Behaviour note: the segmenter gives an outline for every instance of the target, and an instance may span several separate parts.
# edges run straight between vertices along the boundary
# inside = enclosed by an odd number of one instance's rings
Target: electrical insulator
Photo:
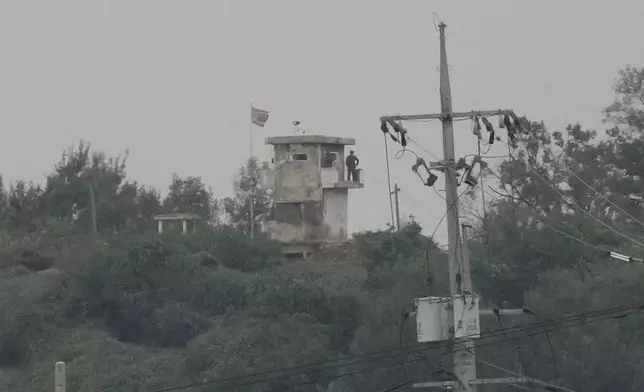
[[[505,126],[503,116],[500,116],[499,114],[498,119],[498,124],[499,128],[504,128]]]
[[[488,143],[493,145],[495,137],[495,132],[493,127],[491,123],[485,117],[481,117],[481,120],[489,134],[489,138]]]
[[[516,143],[516,131],[513,124],[512,123],[508,114],[504,114],[504,122],[506,126],[508,134],[509,137],[512,143]]]
[[[457,171],[461,170],[466,169],[466,170],[470,168],[470,165],[468,165],[465,158],[460,158],[457,162],[455,166],[454,170]]]
[[[471,187],[475,187],[478,183],[477,177],[479,177],[482,170],[487,167],[487,163],[482,160],[480,156],[475,156],[472,161],[472,163],[467,170],[464,182]],[[475,169],[478,165],[478,172],[475,173]]]
[[[423,158],[417,158],[416,163],[412,166],[412,170],[417,174],[423,183],[423,184],[427,186],[432,187],[438,178],[427,166]],[[419,172],[418,170],[422,165],[428,174],[426,181]]]
[[[473,134],[477,136],[478,139],[482,139],[481,128],[479,121],[478,116],[475,116],[473,119]]]
[[[381,121],[381,125],[380,128],[383,133],[389,133],[389,130],[387,126],[387,122],[385,121]]]
[[[513,112],[511,112],[509,113],[513,121],[514,121],[515,127],[518,133],[520,131],[524,133],[528,133],[526,129],[523,126],[520,120],[517,115]]]
[[[404,148],[407,144],[407,143],[405,135],[407,131],[399,124],[394,122],[391,123],[396,133],[398,133],[400,141],[400,143]]]
[[[381,125],[380,128],[383,133],[388,134],[393,141],[397,143],[398,141],[398,139],[394,134],[390,133],[389,128],[388,130],[387,122],[385,121],[381,121]]]
[[[438,178],[438,176],[437,176],[430,171],[429,172],[429,176],[426,181],[425,184],[426,186],[431,187],[434,185]]]
[[[507,128],[508,132],[514,132],[514,126],[511,120],[510,121],[510,116],[507,114],[506,113],[503,117],[503,121]]]
[[[488,165],[479,155],[475,156],[472,163],[472,167],[473,167],[478,164],[480,170],[482,170],[488,167]]]
[[[422,166],[426,166],[424,159],[418,157],[416,162],[412,167],[412,171],[417,172],[419,167]]]
[[[520,126],[521,124],[520,119],[518,117],[515,113],[511,111],[509,114],[514,122],[516,126]]]
[[[400,144],[404,147],[406,147],[407,143],[405,135],[405,133],[401,133],[400,136]]]
[[[467,185],[471,187],[474,187],[478,184],[478,180],[471,174],[471,169],[469,172],[468,170],[466,177],[464,181]]]
[[[485,117],[481,117],[481,120],[489,133],[494,133],[494,129],[492,125],[489,120]]]

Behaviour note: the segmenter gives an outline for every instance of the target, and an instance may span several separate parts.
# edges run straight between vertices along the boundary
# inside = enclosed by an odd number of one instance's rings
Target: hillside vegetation
[[[276,245],[262,238],[251,240],[237,229],[221,226],[194,236],[114,235],[98,241],[91,235],[32,237],[20,240],[4,235],[2,245],[6,252],[0,277],[2,330],[0,337],[1,390],[44,391],[50,386],[53,362],[60,360],[67,361],[69,369],[69,390],[74,391],[145,391],[202,380],[309,363],[381,348],[383,343],[397,343],[401,309],[411,298],[428,293],[426,282],[427,269],[420,252],[396,259],[385,253],[377,263],[338,259],[298,262],[283,262]],[[35,243],[56,261],[50,269],[38,271],[25,267],[24,251]],[[425,248],[417,225],[413,224],[388,241],[413,242],[420,249]],[[445,264],[444,256],[432,247],[432,264]],[[358,253],[374,254],[381,250],[366,242]],[[267,385],[282,385],[284,379]],[[399,378],[399,370],[391,371]]]

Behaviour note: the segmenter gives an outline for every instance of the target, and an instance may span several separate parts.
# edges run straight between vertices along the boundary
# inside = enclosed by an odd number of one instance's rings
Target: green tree
[[[242,230],[249,232],[251,225],[251,202],[253,206],[254,229],[257,234],[262,230],[262,223],[270,211],[271,199],[270,189],[263,182],[261,170],[257,158],[253,157],[247,161],[246,165],[239,169],[233,182],[234,196],[224,199],[224,203],[225,211],[233,225]]]
[[[644,192],[644,162],[642,158],[644,154],[644,67],[638,68],[629,66],[622,70],[614,85],[615,97],[613,102],[605,111],[605,121],[614,126],[606,132],[610,140],[604,142],[607,155],[608,166],[611,179],[609,198],[632,215],[643,220],[644,214],[642,207]],[[635,226],[634,222],[625,222]]]
[[[192,177],[180,178],[177,174],[173,174],[172,182],[169,188],[169,192],[163,201],[163,211],[168,212],[193,213],[199,215],[207,222],[211,222],[215,221],[218,215],[218,205],[216,201],[212,196],[211,190],[207,189],[202,181],[201,177]]]
[[[144,232],[155,229],[154,216],[162,212],[161,198],[159,192],[155,189],[140,185],[136,182],[125,181],[116,196],[114,213],[121,217],[120,224],[138,232]]]
[[[103,152],[91,152],[91,144],[81,141],[78,146],[69,148],[63,155],[59,163],[55,165],[53,172],[47,178],[47,184],[45,190],[45,196],[47,200],[47,210],[52,217],[68,220],[81,230],[90,230],[95,223],[98,229],[117,230],[124,227],[127,220],[125,216],[117,213],[125,208],[118,204],[124,198],[120,194],[126,181],[125,168],[127,154],[113,158],[107,158]],[[127,203],[133,203],[131,198]]]
[[[605,113],[607,121],[618,126],[622,125],[626,127],[625,131],[634,133],[639,137],[644,130],[644,67],[640,68],[632,66],[628,66],[619,72],[619,75],[614,85],[615,98],[612,104],[606,108]]]
[[[8,196],[7,191],[4,186],[4,182],[1,173],[0,176],[0,230],[8,228],[7,216],[9,211],[8,204],[8,199],[7,201]]]
[[[2,211],[3,228],[13,231],[17,231],[23,233],[30,233],[42,228],[47,218],[43,197],[43,191],[40,186],[32,184],[28,184],[23,181],[19,181],[9,188],[9,192],[0,197],[0,199],[4,199],[4,206],[0,207],[0,211]]]

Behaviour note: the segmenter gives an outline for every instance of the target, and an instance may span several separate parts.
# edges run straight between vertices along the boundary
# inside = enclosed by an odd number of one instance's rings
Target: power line
[[[644,226],[644,222],[638,219],[631,214],[626,211],[614,202],[607,198],[606,196],[599,192],[593,187],[585,181],[564,163],[563,169],[573,176],[579,181],[587,188],[603,199],[611,205],[630,218],[639,224]],[[555,162],[555,166],[558,168],[562,168],[557,164],[565,151],[562,147],[562,151],[559,156]],[[527,135],[538,142],[539,140],[532,135]]]
[[[419,143],[414,140],[408,136],[407,135],[407,139],[414,144],[419,148],[429,155],[431,157],[437,161],[442,161],[442,159],[437,157],[437,156],[424,147]]]
[[[237,386],[248,385],[301,375],[305,372],[309,372],[334,369],[360,363],[366,363],[395,358],[401,355],[418,353],[431,348],[438,348],[439,344],[418,343],[400,348],[386,349],[353,356],[303,365],[294,366],[240,376],[217,379],[205,382],[154,390],[150,392],[166,392],[183,390],[203,386],[229,382],[240,381],[255,377],[266,376],[287,371],[298,371],[287,375],[280,374],[276,377],[223,387],[224,389]],[[488,339],[503,335],[504,339],[482,344],[477,346],[483,347],[542,334],[546,331],[555,331],[617,317],[613,314],[631,311],[633,312],[620,315],[618,319],[625,315],[637,313],[644,309],[644,303],[627,305],[574,314],[551,320],[546,320],[546,323],[531,323],[515,327],[505,328],[502,333],[497,329],[480,334],[481,340]],[[529,332],[533,330],[542,331],[529,335],[505,338],[506,334]],[[436,355],[429,357],[440,357],[449,355],[462,351],[469,350],[466,348]],[[395,364],[366,369],[354,373],[363,373],[368,370],[400,365],[400,362]],[[338,364],[332,366],[320,367],[324,365],[347,360],[354,360],[350,362]],[[388,354],[369,359],[362,359],[377,354]],[[410,350],[405,353],[392,354],[402,350]],[[574,324],[566,326],[566,322]],[[405,361],[407,363],[416,361]]]
[[[552,360],[553,364],[553,368],[556,382],[557,381],[559,381],[560,375],[559,377],[559,372],[558,363],[555,354],[554,349],[551,338],[550,339],[550,334],[546,332],[545,334],[547,339],[547,342],[549,347]],[[530,311],[530,314],[535,318],[536,322],[540,324],[540,318],[532,311]]]
[[[560,230],[549,224],[545,221],[541,211],[537,210],[536,206],[529,202],[525,197],[521,197],[512,195],[504,195],[489,186],[489,188],[500,196],[505,197],[509,197],[513,199],[521,202],[529,207],[536,213],[540,216],[539,221],[547,227],[558,233],[563,235],[582,244],[593,248],[602,252],[614,253],[607,249],[591,243],[587,241]],[[492,170],[488,169],[489,172],[500,181],[503,182],[499,175]],[[489,192],[485,192],[496,200],[498,199],[493,195],[489,194]],[[515,189],[514,185],[510,184],[510,186],[514,191]],[[518,195],[521,192],[517,192]],[[561,199],[565,202],[567,201]]]
[[[607,249],[589,242],[557,228],[547,223],[541,215],[541,212],[537,210],[535,206],[529,202],[524,198],[507,195],[521,202],[529,207],[536,213],[539,215],[538,218],[539,222],[550,229],[558,233],[583,245],[587,246],[604,253],[611,251]],[[485,192],[490,196],[496,200],[499,200],[492,193]],[[491,190],[498,193],[499,192],[490,187]]]
[[[524,377],[528,379],[534,383],[542,386],[559,390],[566,392],[576,392],[576,391],[563,387],[536,379],[530,377],[526,377],[525,375],[511,371],[489,362],[482,360],[476,360],[480,363],[491,367],[504,372],[517,376]]]
[[[431,245],[434,240],[436,233],[440,227],[443,221],[446,217],[450,210],[451,206],[447,208],[437,224],[431,234],[428,238],[427,245],[425,251],[425,262],[427,271],[426,284],[430,290],[430,283],[431,278],[429,256],[429,249]],[[460,198],[467,190],[467,189],[458,195],[454,203],[457,203]],[[440,195],[434,186],[433,188],[435,192],[445,200],[445,198]],[[460,270],[460,262],[458,265]]]
[[[334,376],[327,377],[320,379],[305,382],[293,383],[281,387],[291,387],[316,383],[321,381],[325,381],[360,374],[372,370],[377,370],[401,365],[396,363],[397,364],[385,365],[381,365],[355,371]],[[468,347],[451,350],[448,352],[422,358],[417,358],[410,360],[404,361],[404,363],[412,363],[426,360],[428,358],[444,358],[460,352],[469,352],[472,350]],[[544,333],[557,331],[578,326],[577,322],[576,324],[558,328],[551,329],[543,332],[539,332],[509,339],[510,340],[515,340],[527,338],[540,335]],[[491,346],[507,342],[503,340],[477,345],[476,348]],[[605,318],[589,321],[584,321],[584,324],[587,324],[601,321],[614,317],[607,317]],[[247,384],[232,385],[232,387],[244,385],[249,385]],[[230,387],[224,387],[225,390]],[[263,392],[269,392],[268,390]]]
[[[466,188],[464,191],[460,193],[455,201],[449,205],[445,212],[440,219],[436,226],[432,232],[431,236],[430,234],[430,239],[432,239],[440,227],[441,224],[449,212],[451,208],[454,204],[458,203],[458,200],[467,192]]]
[[[400,364],[391,364],[387,365],[381,365],[328,377],[310,381],[290,384],[289,387],[316,383],[320,381],[324,381],[363,373],[367,371],[381,369],[397,366]],[[499,340],[477,345],[478,348],[488,346],[492,346],[509,341],[522,339],[540,335],[545,333],[557,331],[578,326],[578,321],[575,321],[575,324],[556,328],[552,328],[538,332],[510,338],[506,340]],[[446,353],[437,354],[424,358],[441,358],[455,354],[455,353],[469,351],[471,348],[465,347],[466,348],[452,350]],[[590,320],[586,317],[580,320],[583,324],[587,324],[601,321],[617,317],[615,316],[605,316],[594,320]],[[227,389],[233,387],[254,384],[274,380],[274,379],[256,381],[251,383],[238,384],[231,386],[227,386],[218,389]],[[413,363],[422,359],[413,359],[411,360],[404,361],[404,363]],[[624,317],[624,315],[620,315],[618,320]]]
[[[566,166],[566,170],[589,189],[591,190],[597,195],[606,201],[611,205],[636,222],[644,227],[644,222],[643,222],[632,215],[623,209],[618,205],[596,190],[590,185],[587,183],[579,176]]]
[[[418,198],[414,197],[414,193],[409,192],[404,194],[406,196],[401,196],[401,199],[406,198],[406,203],[408,204],[412,204],[413,207],[419,207],[417,206],[425,202],[424,201],[420,201]],[[378,178],[378,177],[373,176],[369,176],[365,178],[367,178],[376,182],[382,185],[385,185],[385,181]]]
[[[396,225],[396,230],[401,230],[400,217],[399,192],[401,191],[401,189],[396,182],[394,183],[394,190],[390,192],[390,197],[392,193],[394,195],[395,213],[396,221],[395,219]]]
[[[477,347],[491,346],[506,342],[540,335],[548,332],[552,332],[610,319],[620,320],[626,316],[639,312],[644,309],[644,304],[631,305],[611,308],[599,311],[580,313],[549,321],[545,326],[539,322],[538,326],[542,327],[540,332],[502,339],[477,345]],[[311,367],[316,364],[303,365],[250,374],[242,376],[226,378],[150,391],[151,392],[167,392],[183,390],[204,386],[244,380],[254,377],[265,376],[275,373],[279,373],[289,370]],[[309,372],[332,369],[362,362],[374,362],[380,360],[396,358],[399,354],[379,357],[375,359],[342,364],[331,367],[309,369],[295,373],[230,385],[225,385],[217,388],[222,390],[240,386],[249,385],[297,376]],[[339,378],[362,373],[367,371],[400,366],[400,362],[371,367],[307,382],[292,384],[288,386],[309,384],[321,381]],[[534,324],[528,324],[522,327],[506,328],[505,333],[509,331],[518,333],[531,331]],[[456,349],[449,352],[432,355],[425,358],[439,358],[451,355],[458,352],[469,351],[468,347],[461,349]],[[498,330],[480,334],[483,338],[487,339],[498,335]],[[418,344],[417,346],[425,345],[425,349],[411,351],[407,353],[419,353],[430,347],[426,344]],[[419,361],[418,359],[404,361],[404,363],[411,363]],[[624,313],[620,315],[613,315],[621,312],[634,311],[630,313]],[[388,351],[398,351],[396,350],[384,350]],[[549,330],[545,327],[549,325]],[[338,360],[325,362],[335,362]],[[565,323],[573,323],[568,325]]]
[[[380,392],[391,392],[412,383],[414,381],[412,380],[408,380],[408,381],[396,385],[392,387],[386,389]]]
[[[485,196],[484,187],[484,171],[480,169],[479,176],[479,180],[481,187],[481,197],[483,208],[483,214],[484,220],[483,225],[485,226],[486,224],[485,219],[487,215],[486,208]],[[478,138],[477,143],[477,151],[480,156],[481,154],[481,140],[482,139]]]
[[[493,311],[494,314],[498,324],[500,328],[503,332],[504,336],[507,340],[507,338],[505,335],[504,326],[501,316],[497,308],[496,310],[496,307]],[[509,343],[508,343],[516,353],[517,355],[517,359],[519,363],[519,365],[522,369],[524,367],[522,362],[520,350],[515,346]]]
[[[383,133],[384,139],[385,158],[386,164],[387,173],[388,195],[390,207],[391,215],[391,223],[393,227],[395,224],[394,217],[394,213],[392,201],[391,179],[390,172],[389,158],[388,149],[388,145],[387,134]]]
[[[541,215],[541,212],[536,209],[534,205],[529,202],[524,198],[518,197],[513,197],[517,200],[528,206],[536,213],[537,213],[539,222],[553,231],[579,243],[583,245],[594,249],[613,258],[631,263],[633,262],[644,263],[643,259],[624,255],[610,250],[604,247],[590,243],[590,242],[559,229],[547,223]],[[495,196],[488,192],[485,192],[496,200],[498,200]],[[499,194],[499,192],[490,187],[490,189]],[[505,197],[510,195],[499,195]],[[543,253],[543,251],[536,249]],[[548,256],[554,256],[553,254]]]
[[[420,157],[417,153],[406,146],[404,147],[395,153],[394,158],[397,160],[403,159],[402,158],[406,152],[409,152],[413,154],[418,159],[420,159]]]
[[[516,157],[511,155],[513,159],[518,159],[525,163],[527,168],[531,171],[555,192],[561,199],[564,203],[568,204],[571,208],[576,209],[580,211],[616,234],[644,248],[644,244],[639,241],[607,224],[600,219],[596,217],[592,214],[584,209],[566,200],[565,196],[555,187],[551,184],[540,174],[535,170],[532,167],[529,163],[519,156]],[[505,144],[502,140],[501,142]]]

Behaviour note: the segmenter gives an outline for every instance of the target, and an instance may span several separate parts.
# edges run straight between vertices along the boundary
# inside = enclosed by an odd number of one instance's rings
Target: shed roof
[[[154,216],[154,220],[198,220],[202,219],[200,215],[189,213],[169,213],[165,214],[161,214]]]

